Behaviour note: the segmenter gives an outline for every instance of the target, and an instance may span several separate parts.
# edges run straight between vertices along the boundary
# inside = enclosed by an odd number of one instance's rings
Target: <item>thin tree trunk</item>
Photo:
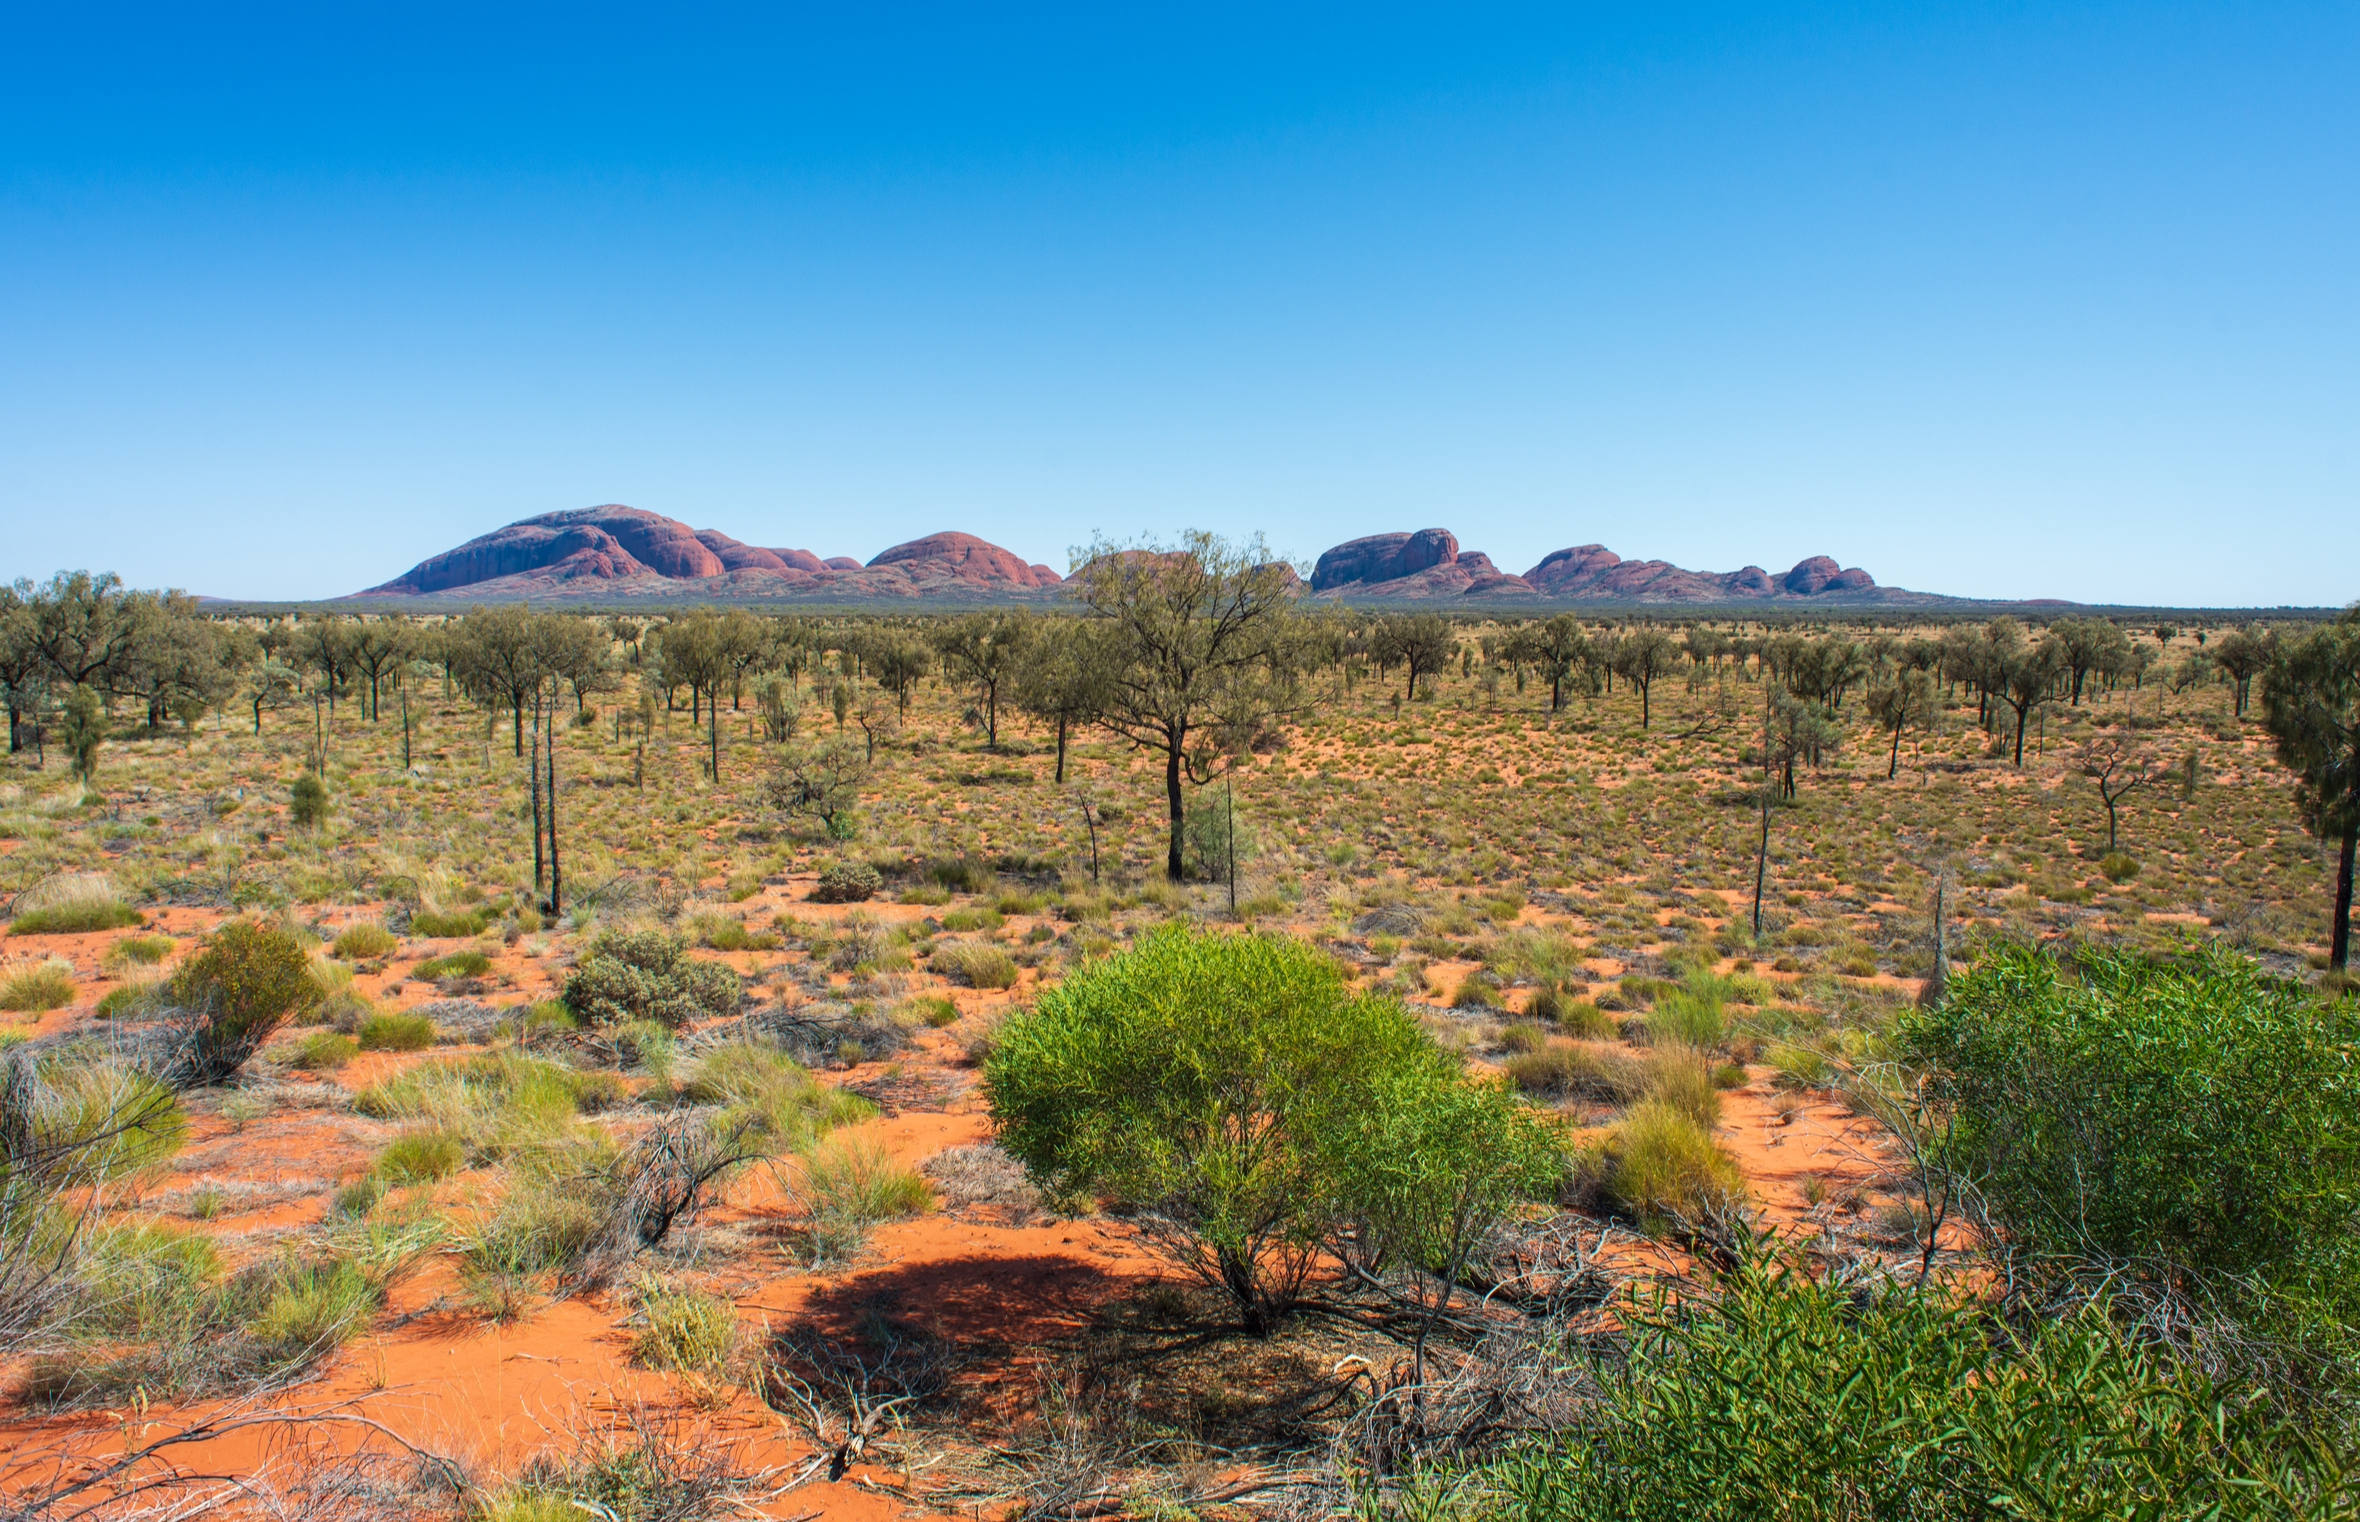
[[[1183,838],[1185,803],[1182,788],[1182,753],[1184,734],[1171,737],[1167,753],[1166,781],[1169,818],[1169,833],[1167,863],[1167,878],[1173,882],[1184,881]]]
[[[546,864],[544,834],[544,817],[541,787],[541,756],[542,734],[540,701],[537,692],[534,698],[534,709],[528,775],[530,789],[535,871],[534,892],[537,899],[544,894],[546,883]]]
[[[552,720],[546,742],[549,884],[547,911],[553,917],[562,911],[562,879],[559,846],[556,755],[556,729],[552,699]]]
[[[1056,753],[1055,782],[1061,786],[1065,778],[1067,752],[1068,720],[1061,714],[1056,721]]]
[[[2346,825],[2342,836],[2331,937],[2330,969],[2339,972],[2346,971],[2349,963],[2351,910],[2354,888],[2356,848],[2360,848],[2360,820]]]

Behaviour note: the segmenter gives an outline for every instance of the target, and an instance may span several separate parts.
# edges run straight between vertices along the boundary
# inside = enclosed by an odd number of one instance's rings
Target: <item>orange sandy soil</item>
[[[415,1447],[458,1459],[478,1477],[508,1473],[538,1452],[571,1450],[575,1435],[639,1415],[680,1422],[739,1453],[742,1469],[793,1471],[810,1453],[804,1438],[740,1384],[724,1389],[632,1366],[626,1307],[608,1292],[543,1303],[517,1322],[497,1326],[462,1308],[451,1263],[438,1257],[398,1284],[377,1323],[279,1401],[280,1410],[361,1414]],[[876,1229],[859,1263],[824,1275],[804,1272],[776,1242],[787,1216],[772,1178],[756,1168],[697,1229],[751,1243],[720,1254],[697,1281],[730,1297],[750,1327],[851,1317],[881,1297],[942,1333],[1019,1350],[995,1376],[1010,1389],[1024,1382],[1027,1350],[1081,1331],[1106,1302],[1168,1272],[1118,1225],[1083,1219],[1013,1226],[985,1211],[938,1212]],[[242,1125],[201,1107],[184,1146],[144,1203],[167,1209],[199,1188],[223,1190],[226,1206],[203,1225],[232,1262],[268,1251],[281,1235],[319,1224],[337,1184],[360,1175],[393,1129],[347,1111],[283,1105]],[[1767,1223],[1815,1231],[1840,1206],[1861,1211],[1883,1166],[1877,1130],[1823,1094],[1781,1116],[1765,1068],[1752,1068],[1747,1086],[1728,1092],[1719,1140],[1738,1162]],[[949,1147],[989,1140],[990,1124],[950,1031],[920,1030],[900,1059],[822,1075],[849,1086],[897,1076],[910,1104],[854,1127],[911,1167]],[[126,1442],[229,1407],[215,1402],[40,1417],[0,1404],[0,1441],[21,1451],[56,1442],[85,1457],[123,1451]],[[112,942],[131,933],[197,937],[224,918],[219,912],[168,907],[131,932],[11,938],[8,953],[70,958],[85,997],[17,1028],[48,1035],[89,1020],[91,1004],[117,981],[100,966]],[[811,1481],[765,1505],[761,1515],[872,1518],[921,1512],[889,1466],[855,1464],[840,1482]],[[782,909],[804,920],[839,919],[855,907],[890,925],[945,913],[951,906],[821,905],[802,900],[805,877],[735,907],[755,926]],[[473,943],[409,940],[384,972],[356,976],[355,988],[390,1010],[444,996],[401,975],[419,960]],[[552,996],[564,970],[543,967],[518,944],[497,951],[483,1000],[504,1005]],[[364,1053],[330,1076],[288,1073],[287,1080],[359,1089],[409,1065],[479,1049],[446,1047],[420,1054]],[[246,1469],[263,1460],[271,1435],[250,1429],[178,1456],[188,1468]],[[952,995],[966,1019],[1026,1002],[1038,976],[1029,969],[1015,989],[991,994],[906,974],[909,986]],[[461,1174],[438,1188],[438,1202],[463,1210],[482,1199],[482,1175]],[[796,958],[774,951],[722,958],[748,974]],[[1629,1267],[1658,1265],[1666,1250],[1638,1242],[1619,1250]],[[376,919],[382,905],[338,909],[334,925]],[[1826,1183],[1828,1204],[1808,1205],[1802,1187],[1811,1176]],[[1434,963],[1437,980],[1453,983],[1475,964]],[[1007,936],[1018,937],[1031,921],[1010,915]],[[1523,924],[1560,921],[1527,908]],[[1592,965],[1608,978],[1622,969],[1603,958]]]

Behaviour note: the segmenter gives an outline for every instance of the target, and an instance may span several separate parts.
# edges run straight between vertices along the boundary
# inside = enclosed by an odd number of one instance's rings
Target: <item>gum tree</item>
[[[2360,847],[2360,606],[2330,626],[2280,648],[2263,676],[2262,701],[2265,725],[2274,738],[2278,757],[2298,776],[2298,803],[2307,826],[2322,839],[2338,843],[2338,862],[2332,918],[2330,968],[2340,973],[2348,969],[2356,847]]]

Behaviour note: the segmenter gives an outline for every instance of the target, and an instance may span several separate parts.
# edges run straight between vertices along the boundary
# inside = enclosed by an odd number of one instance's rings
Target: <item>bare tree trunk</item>
[[[2350,924],[2354,885],[2356,848],[2360,848],[2360,820],[2347,825],[2342,835],[2331,936],[2330,969],[2339,972],[2348,970],[2350,944]]]
[[[546,742],[549,884],[547,911],[552,917],[562,911],[562,881],[559,848],[557,793],[555,701],[553,696],[551,722]]]
[[[542,732],[540,699],[537,692],[534,697],[534,707],[528,775],[531,799],[535,877],[534,892],[537,900],[544,894],[546,881],[546,864],[544,842],[544,818],[541,785],[541,756]]]
[[[1167,756],[1166,781],[1169,818],[1169,832],[1167,862],[1167,878],[1173,882],[1183,881],[1185,876],[1183,861],[1183,834],[1185,814],[1185,802],[1182,787],[1182,750],[1185,735],[1171,736]]]

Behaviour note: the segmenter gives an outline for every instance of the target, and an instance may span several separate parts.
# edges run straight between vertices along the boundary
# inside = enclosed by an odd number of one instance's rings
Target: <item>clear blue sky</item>
[[[2131,5],[1184,7],[549,8],[14,5],[0,27],[0,572],[115,568],[133,582],[256,598],[339,595],[520,516],[620,500],[759,542],[862,557],[920,533],[960,527],[1056,565],[1094,532],[1257,531],[1300,559],[1354,534],[1442,524],[1513,571],[1583,541],[1709,570],[1829,553],[1892,584],[1965,594],[2185,603],[2345,603],[2360,579],[2360,7]]]

